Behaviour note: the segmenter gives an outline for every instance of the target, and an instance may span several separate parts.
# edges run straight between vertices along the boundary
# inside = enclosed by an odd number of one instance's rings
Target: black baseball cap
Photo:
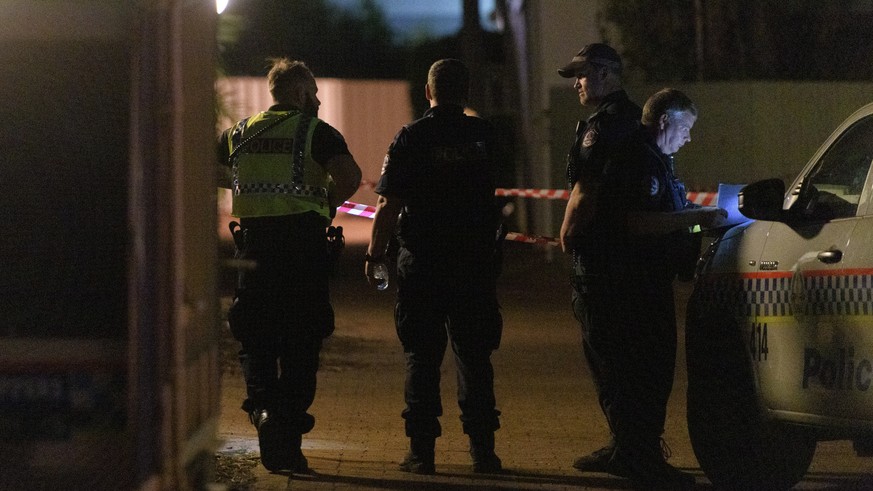
[[[620,71],[622,67],[621,59],[617,52],[611,47],[602,43],[593,43],[585,46],[574,56],[570,63],[557,70],[560,76],[566,78],[574,78],[585,65],[591,63],[609,67],[614,69]]]

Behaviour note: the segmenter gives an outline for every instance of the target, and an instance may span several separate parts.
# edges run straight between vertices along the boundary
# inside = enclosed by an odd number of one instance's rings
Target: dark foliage
[[[359,78],[402,78],[404,71],[405,49],[395,44],[392,39],[392,34],[383,14],[373,0],[361,0],[362,15],[334,7],[325,0],[292,1],[286,0],[235,0],[221,18],[220,56],[226,75],[265,75],[269,58],[283,56],[304,60],[317,77]]]
[[[770,79],[791,80],[869,80],[873,75],[873,46],[869,34],[869,27],[873,21],[873,8],[852,0],[833,0],[826,2],[809,0],[608,0],[601,19],[613,27],[619,38],[613,41],[622,46],[630,69],[639,71],[649,81]]]

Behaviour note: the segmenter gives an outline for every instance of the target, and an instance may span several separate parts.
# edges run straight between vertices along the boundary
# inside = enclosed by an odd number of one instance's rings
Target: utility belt
[[[573,249],[572,273],[570,277],[570,282],[573,289],[580,293],[588,292],[588,288],[594,284],[603,280],[608,259],[605,254],[599,254],[593,251],[581,248]]]
[[[249,217],[241,218],[239,222],[231,220],[229,227],[236,250],[236,257],[239,258],[256,243],[264,241],[274,240],[279,243],[286,242],[300,242],[311,241],[326,244],[326,252],[331,270],[343,251],[345,246],[343,231],[342,227],[329,226],[325,228],[323,224],[323,217],[313,211],[301,214],[270,217]]]

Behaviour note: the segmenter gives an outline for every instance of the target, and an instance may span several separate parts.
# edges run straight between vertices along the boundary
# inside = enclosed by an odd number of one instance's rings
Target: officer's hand
[[[374,277],[375,269],[375,262],[367,261],[365,260],[364,266],[364,271],[367,281],[370,285],[374,285],[378,283]]]
[[[384,257],[377,259],[365,259],[365,274],[368,284],[376,287],[379,291],[387,289],[389,278],[389,274]]]
[[[702,207],[700,210],[700,225],[704,228],[717,228],[725,224],[727,220],[728,214],[727,210],[716,207]]]

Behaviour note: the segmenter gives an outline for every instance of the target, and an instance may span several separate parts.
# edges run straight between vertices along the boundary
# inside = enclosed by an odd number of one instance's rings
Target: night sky
[[[413,36],[419,33],[426,33],[437,36],[442,36],[455,33],[460,29],[462,20],[462,0],[447,1],[421,0],[375,0],[381,6],[392,29],[402,38]],[[490,14],[494,8],[494,0],[480,0],[480,15],[485,29],[492,29],[489,19]],[[346,8],[356,8],[361,0],[329,0],[333,4]]]

